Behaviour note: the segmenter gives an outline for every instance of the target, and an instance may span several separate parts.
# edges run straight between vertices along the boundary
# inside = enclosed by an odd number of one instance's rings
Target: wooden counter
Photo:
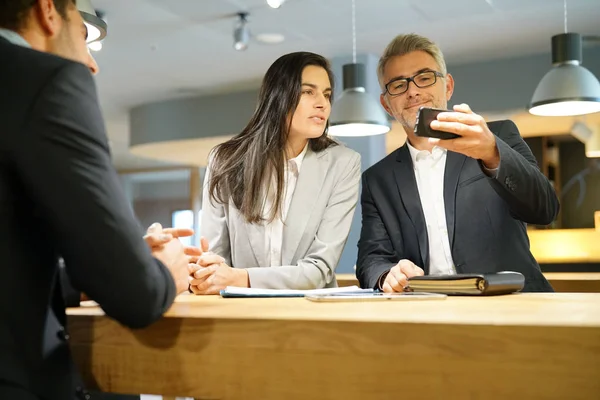
[[[512,397],[525,399],[600,399],[600,294],[561,294],[522,294],[483,298],[449,297],[445,300],[345,303],[314,303],[302,298],[274,299],[224,299],[214,296],[181,295],[165,317],[150,328],[134,331],[125,328],[108,318],[96,306],[68,310],[71,342],[75,357],[88,384],[112,392],[157,394],[194,397],[198,399],[286,399],[385,399],[401,397],[431,399],[504,399]]]
[[[565,272],[547,272],[543,274],[557,292],[570,292],[593,293],[600,293],[600,272],[575,272],[571,273]]]

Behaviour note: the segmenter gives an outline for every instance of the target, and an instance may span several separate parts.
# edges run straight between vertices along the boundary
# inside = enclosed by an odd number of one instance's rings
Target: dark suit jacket
[[[23,398],[64,399],[84,397],[70,355],[65,324],[65,309],[57,272],[57,260],[61,256],[73,285],[99,303],[107,314],[123,324],[134,328],[146,326],[157,320],[172,303],[176,290],[169,271],[150,254],[111,163],[109,148],[92,76],[84,65],[15,45],[0,38],[0,199],[0,259],[0,398]]]
[[[443,190],[448,233],[452,255],[457,273],[478,273],[511,270],[520,272],[526,277],[524,291],[553,291],[530,252],[526,224],[550,224],[558,214],[559,204],[554,189],[544,175],[540,172],[534,157],[512,121],[506,120],[488,123],[489,129],[495,134],[501,162],[496,178],[486,176],[479,161],[451,151],[447,153]],[[408,147],[404,145],[364,172],[362,179],[362,224],[357,265],[357,276],[362,287],[376,287],[379,278],[401,259],[409,259],[428,273],[429,263],[429,246],[424,216],[418,192],[412,161]]]

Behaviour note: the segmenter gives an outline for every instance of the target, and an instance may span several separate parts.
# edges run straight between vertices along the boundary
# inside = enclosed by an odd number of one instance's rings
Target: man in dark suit
[[[457,139],[443,140],[416,136],[413,131],[418,111],[421,106],[446,109],[454,88],[453,77],[447,73],[443,55],[435,43],[421,36],[411,34],[397,36],[387,47],[379,63],[378,76],[382,88],[381,103],[388,113],[402,124],[407,134],[407,143],[364,172],[362,194],[362,227],[357,265],[357,276],[362,287],[378,288],[386,292],[401,292],[411,277],[426,274],[482,273],[509,270],[521,272],[525,277],[524,291],[553,291],[530,252],[526,224],[550,224],[558,213],[559,203],[552,185],[540,171],[534,157],[511,120],[487,123],[464,104],[455,106],[453,111],[441,113],[431,124],[431,128],[462,135]]]
[[[144,327],[156,321],[172,303],[176,294],[188,290],[188,258],[180,241],[173,240],[149,250],[120,187],[117,174],[112,166],[94,84],[89,70],[84,64],[88,59],[83,21],[72,0],[0,0],[0,118],[2,125],[0,139],[0,219],[4,222],[0,237],[2,285],[0,292],[0,399],[52,399],[89,398],[78,379],[69,351],[64,302],[57,273],[57,260],[62,256],[69,277],[75,287],[99,303],[107,314],[127,326],[134,328]],[[161,234],[159,227],[150,234]]]

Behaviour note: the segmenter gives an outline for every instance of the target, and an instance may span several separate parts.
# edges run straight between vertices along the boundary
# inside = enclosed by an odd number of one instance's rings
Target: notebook
[[[357,286],[306,290],[271,289],[247,288],[228,286],[226,288],[220,291],[220,295],[225,298],[256,297],[303,297],[307,295],[313,295],[339,293],[355,293],[357,294],[372,293],[374,289],[362,289]]]
[[[438,293],[452,295],[497,295],[513,293],[522,290],[526,279],[520,272],[506,271],[496,273],[474,274],[432,275],[413,277],[408,279],[407,291]]]

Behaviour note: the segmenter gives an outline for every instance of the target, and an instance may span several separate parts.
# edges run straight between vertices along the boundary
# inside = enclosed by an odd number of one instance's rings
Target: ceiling
[[[269,65],[282,54],[300,50],[317,52],[329,58],[348,55],[352,52],[351,0],[289,0],[279,9],[272,9],[262,0],[92,0],[95,8],[104,12],[109,31],[102,51],[94,53],[101,70],[97,82],[116,166],[121,169],[143,168],[163,164],[134,157],[128,153],[128,111],[131,107],[153,101],[178,97],[230,92],[256,87]],[[399,33],[414,32],[430,37],[440,45],[449,65],[549,52],[551,35],[564,32],[563,0],[356,0],[357,53],[380,54],[389,40]],[[568,0],[568,28],[583,35],[600,35],[600,0]],[[238,11],[249,11],[249,26],[253,35],[260,33],[281,33],[287,38],[282,44],[268,45],[252,41],[245,52],[233,50],[232,32]]]

